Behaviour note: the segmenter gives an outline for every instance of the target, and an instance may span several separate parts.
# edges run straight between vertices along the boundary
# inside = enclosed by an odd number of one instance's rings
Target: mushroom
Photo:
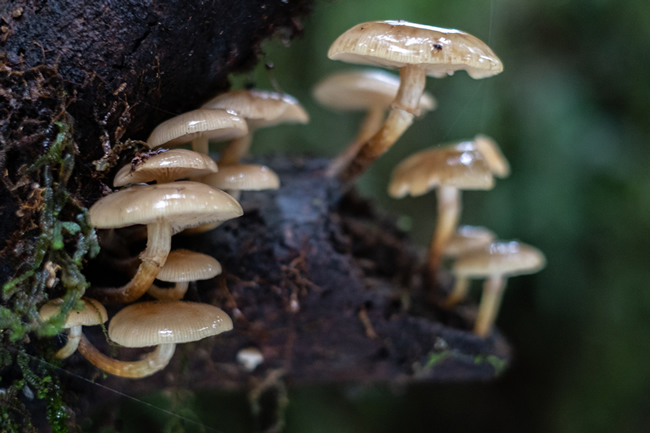
[[[140,256],[141,264],[132,280],[123,287],[98,289],[98,297],[106,302],[119,303],[129,303],[141,297],[151,285],[165,263],[170,250],[171,236],[187,228],[218,221],[222,221],[241,216],[244,212],[238,202],[232,197],[224,192],[197,182],[182,181],[152,185],[134,186],[103,197],[90,208],[90,221],[96,228],[120,228],[142,223],[147,226],[148,241],[146,249]]]
[[[492,172],[496,177],[505,178],[510,175],[510,166],[508,161],[503,154],[497,143],[491,138],[485,135],[479,134],[473,140],[478,149],[484,156]]]
[[[314,87],[313,96],[320,104],[328,108],[341,111],[366,111],[366,115],[355,139],[347,147],[330,165],[329,171],[332,176],[338,173],[356,154],[359,148],[379,130],[386,114],[398,91],[400,83],[399,77],[382,70],[367,69],[335,73],[322,80]],[[419,110],[424,111],[433,110],[436,106],[436,101],[428,92],[424,92],[419,102]]]
[[[201,176],[218,171],[217,165],[209,156],[196,152],[184,149],[172,149],[150,157],[140,164],[133,168],[129,163],[120,169],[114,179],[113,184],[116,188],[127,184],[144,183],[155,181],[158,183],[166,183],[185,178]]]
[[[79,345],[79,352],[95,366],[112,375],[130,378],[141,378],[149,376],[165,368],[173,356],[176,344],[196,341],[231,330],[233,326],[231,319],[223,310],[208,304],[174,301],[156,301],[138,303],[127,306],[115,315],[109,325],[108,333],[111,340],[125,347],[135,348],[156,346],[155,351],[147,353],[143,359],[131,362],[116,360],[108,357],[100,352],[83,336]]]
[[[459,227],[454,235],[451,237],[444,250],[444,256],[455,258],[461,255],[484,247],[490,244],[495,238],[495,234],[485,227],[464,225]],[[449,308],[453,307],[459,302],[466,298],[469,285],[469,279],[457,276],[452,291],[445,302],[445,306]]]
[[[474,329],[474,333],[482,337],[487,336],[491,330],[499,309],[507,278],[512,276],[536,273],[545,267],[545,258],[542,252],[531,246],[515,241],[509,242],[495,242],[480,250],[476,250],[460,256],[454,265],[453,272],[457,277],[466,278],[486,278],[483,288],[483,292]]]
[[[76,351],[82,336],[82,327],[98,325],[106,322],[108,319],[106,310],[103,305],[94,299],[86,298],[82,298],[83,306],[80,310],[74,309],[68,314],[64,325],[64,329],[69,329],[67,344],[53,356],[57,359],[64,359],[70,356]],[[39,311],[39,315],[43,321],[47,321],[52,317],[60,313],[64,300],[61,298],[57,298],[48,302],[41,307]]]
[[[437,187],[438,209],[438,218],[429,253],[429,268],[434,276],[439,266],[445,246],[456,229],[461,213],[461,195],[460,190],[487,190],[492,188],[494,184],[493,177],[483,156],[476,148],[475,144],[467,141],[443,147],[422,151],[412,155],[403,161],[394,169],[389,187],[389,195],[395,198],[401,198],[407,195],[416,196],[422,195]]]
[[[163,145],[174,147],[191,142],[194,151],[207,155],[209,151],[208,143],[210,139],[221,141],[226,141],[244,136],[249,132],[245,121],[234,113],[223,110],[210,110],[198,109],[174,117],[158,125],[150,135],[146,143],[149,148],[155,148]]]
[[[411,23],[404,21],[375,21],[359,24],[342,34],[331,46],[328,53],[329,59],[360,64],[370,64],[400,70],[400,87],[389,114],[384,124],[374,136],[362,146],[354,159],[337,174],[343,181],[351,182],[365,171],[370,164],[389,149],[412,123],[414,116],[419,115],[419,102],[425,86],[426,76],[442,77],[458,70],[466,70],[471,77],[476,79],[488,77],[500,73],[503,69],[501,61],[488,46],[477,38],[465,32]]]
[[[238,163],[240,159],[248,153],[253,133],[258,128],[273,126],[283,123],[305,123],[309,122],[309,116],[297,100],[290,95],[260,90],[240,90],[230,92],[217,96],[203,105],[201,109],[216,109],[231,110],[247,120],[249,132],[229,144],[223,151],[219,163],[224,165]]]
[[[150,295],[159,300],[170,301],[176,301],[183,298],[188,288],[189,282],[199,280],[204,280],[212,278],[221,273],[222,268],[219,262],[211,256],[183,249],[179,249],[170,252],[165,263],[165,264],[156,278],[161,281],[177,283],[173,288],[166,289],[160,288],[152,284],[147,291]]]
[[[237,361],[246,371],[251,372],[255,370],[258,366],[264,362],[264,358],[260,350],[254,347],[247,347],[238,351],[236,358]]]

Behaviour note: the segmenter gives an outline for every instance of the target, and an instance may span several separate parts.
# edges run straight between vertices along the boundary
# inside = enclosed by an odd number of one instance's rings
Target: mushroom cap
[[[213,110],[197,109],[172,118],[158,125],[151,134],[146,143],[149,148],[155,148],[163,145],[173,147],[190,142],[196,138],[207,137],[216,141],[225,141],[244,136],[249,132],[246,121],[232,112],[221,110]]]
[[[105,307],[100,303],[93,299],[85,297],[81,299],[85,306],[80,310],[74,309],[70,311],[63,328],[69,328],[77,326],[91,326],[98,325],[107,321],[108,317]],[[39,313],[42,320],[46,321],[54,315],[59,313],[63,302],[63,298],[57,298],[49,301],[40,308]]]
[[[268,167],[262,165],[244,164],[236,164],[232,165],[223,166],[219,172],[207,175],[201,178],[201,182],[216,188],[227,190],[252,191],[278,189],[280,185],[280,181],[276,173]]]
[[[163,344],[192,342],[233,329],[232,320],[224,311],[210,304],[175,301],[153,301],[132,304],[119,311],[111,320],[108,331],[110,339],[125,347],[145,347]]]
[[[339,36],[329,49],[328,57],[333,60],[339,60],[350,63],[375,65],[390,68],[400,68],[410,64],[424,69],[429,76],[442,77],[457,70],[466,70],[471,77],[477,79],[492,76],[502,72],[503,66],[500,60],[486,44],[474,36],[461,31],[411,23],[406,21],[373,21],[356,25]]]
[[[389,107],[396,97],[400,84],[399,76],[380,70],[367,69],[335,73],[320,81],[313,89],[313,97],[322,105],[331,109],[347,111],[367,110],[374,107]],[[436,101],[430,93],[424,92],[420,98],[419,107],[420,111],[429,111],[436,108]]]
[[[211,256],[204,254],[183,249],[178,249],[170,252],[167,257],[166,261],[156,278],[159,280],[167,282],[186,282],[209,279],[214,277],[222,272],[222,268],[219,262]]]
[[[195,177],[213,173],[218,171],[217,165],[211,157],[193,151],[184,149],[173,149],[150,157],[132,170],[130,163],[120,169],[114,179],[113,185],[116,187],[123,186],[130,183],[145,183],[164,178],[175,180],[190,177]]]
[[[89,211],[91,223],[98,228],[119,228],[137,224],[148,224],[167,219],[171,224],[173,233],[177,233],[187,228],[218,221],[223,221],[241,216],[243,211],[239,203],[233,197],[226,193],[201,183],[188,181],[175,182],[151,185],[134,186],[103,197],[92,206]]]
[[[474,143],[476,144],[477,148],[484,156],[493,174],[500,178],[508,177],[510,173],[510,166],[508,160],[506,159],[497,143],[491,138],[485,135],[479,134],[474,139]]]
[[[309,115],[300,104],[297,99],[289,95],[275,92],[254,89],[252,90],[242,90],[227,92],[212,99],[202,106],[203,109],[216,109],[231,110],[247,120],[251,126],[258,127],[272,126],[283,123],[308,123]]]
[[[545,257],[541,251],[531,246],[515,241],[508,242],[494,242],[484,248],[467,253],[460,256],[455,263],[453,269],[454,274],[460,276],[480,278],[495,275],[499,275],[512,276],[535,273],[544,268],[546,261]]]
[[[449,257],[456,257],[467,252],[475,250],[489,245],[495,238],[495,233],[484,227],[464,225],[459,227],[456,232],[450,239],[445,248],[444,254]]]
[[[401,198],[409,194],[413,196],[419,196],[439,186],[450,186],[465,190],[484,190],[491,189],[494,184],[493,176],[485,159],[473,143],[468,141],[423,151],[412,155],[403,161],[394,169],[389,187],[389,196],[396,198]]]

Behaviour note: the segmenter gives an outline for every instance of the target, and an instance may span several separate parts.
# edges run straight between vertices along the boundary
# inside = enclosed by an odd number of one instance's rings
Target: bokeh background
[[[339,34],[361,21],[398,19],[464,30],[488,42],[505,64],[504,74],[476,82],[463,73],[443,79],[428,79],[427,88],[438,100],[439,108],[418,121],[389,152],[358,182],[362,192],[396,215],[416,240],[425,243],[433,231],[435,204],[433,195],[398,201],[389,199],[385,193],[391,168],[411,153],[444,142],[463,139],[482,132],[497,139],[514,168],[511,178],[499,182],[493,191],[465,193],[464,223],[489,226],[505,239],[519,239],[540,247],[548,256],[548,268],[537,275],[511,279],[498,324],[516,350],[513,365],[499,380],[489,383],[392,386],[333,386],[290,389],[285,432],[315,433],[326,432],[650,432],[650,2],[646,0],[344,0],[318,3],[313,15],[305,24],[305,37],[288,45],[278,40],[265,44],[266,60],[275,64],[272,74],[283,90],[298,97],[313,116],[309,126],[286,126],[257,132],[253,152],[306,153],[333,156],[351,140],[363,115],[332,113],[318,106],[310,97],[310,87],[331,72],[355,67],[326,59],[328,46]],[[248,432],[254,428],[245,394],[153,395],[146,401],[184,414],[222,432]],[[145,418],[170,431],[180,427],[181,422],[130,401],[122,406],[123,431],[142,431]],[[252,74],[232,78],[236,87],[251,82],[264,89],[272,86],[268,71],[262,66]],[[187,432],[202,429],[186,423]]]

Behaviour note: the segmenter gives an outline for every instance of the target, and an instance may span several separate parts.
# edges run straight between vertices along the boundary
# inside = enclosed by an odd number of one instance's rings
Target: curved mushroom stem
[[[229,165],[238,164],[241,158],[247,155],[252,141],[253,127],[249,125],[249,133],[239,138],[232,140],[228,146],[224,148],[218,163],[222,165]]]
[[[148,238],[146,250],[140,255],[141,263],[135,275],[131,281],[124,286],[117,288],[101,288],[97,289],[97,293],[94,297],[102,303],[129,303],[134,301],[141,297],[151,285],[160,271],[166,260],[171,248],[172,225],[166,221],[160,221],[147,225]]]
[[[331,162],[327,173],[329,177],[334,177],[354,158],[361,148],[379,129],[385,117],[385,108],[380,106],[373,107],[368,110],[355,139],[347,146],[345,150],[341,153]]]
[[[193,140],[192,141],[192,150],[198,153],[204,154],[205,155],[209,155],[209,141],[208,137],[204,136],[202,136]]]
[[[418,105],[426,83],[426,71],[414,65],[406,65],[400,69],[400,86],[395,100],[392,105],[391,111],[383,125],[370,140],[363,144],[353,159],[337,173],[332,173],[345,182],[350,183],[363,174],[372,163],[390,148],[411,125],[415,115],[419,115]]]
[[[457,304],[465,299],[467,296],[470,280],[466,277],[460,277],[456,277],[456,278],[454,287],[444,304],[446,308],[453,308]]]
[[[80,338],[82,334],[82,326],[74,326],[69,329],[68,337],[66,345],[57,352],[54,356],[55,359],[64,359],[72,355],[76,351],[79,344]]]
[[[177,301],[183,299],[184,296],[188,289],[189,282],[177,282],[175,286],[170,288],[160,288],[153,284],[149,288],[147,291],[148,294],[157,299],[163,301]]]
[[[142,360],[130,362],[116,360],[105,355],[100,352],[88,341],[86,337],[82,334],[78,349],[81,354],[90,362],[95,366],[105,372],[116,376],[130,378],[141,378],[149,376],[163,369],[167,366],[173,355],[175,350],[175,343],[158,345],[155,350],[146,354]]]
[[[502,275],[495,275],[490,277],[485,281],[477,318],[473,332],[480,337],[486,337],[490,332],[500,307],[502,297],[506,284],[506,278]]]
[[[455,231],[460,217],[461,209],[461,194],[458,188],[443,185],[437,188],[438,210],[438,218],[429,253],[429,269],[432,275],[435,277],[441,262],[445,247]]]

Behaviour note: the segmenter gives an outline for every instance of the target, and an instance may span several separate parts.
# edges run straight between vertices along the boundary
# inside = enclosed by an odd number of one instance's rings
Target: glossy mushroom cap
[[[504,178],[510,176],[510,166],[508,161],[495,141],[487,136],[480,134],[475,137],[474,140],[478,150],[483,154],[494,175],[500,178]]]
[[[327,56],[331,59],[358,64],[368,64],[391,68],[401,68],[407,65],[415,65],[425,70],[428,76],[441,77],[459,70],[466,70],[471,77],[477,79],[492,76],[502,72],[503,66],[500,60],[486,44],[474,36],[461,31],[417,24],[404,21],[373,21],[356,25],[341,35],[331,46]]]
[[[276,173],[268,167],[262,165],[242,164],[231,165],[223,166],[219,172],[201,177],[202,182],[213,187],[225,190],[254,191],[274,189],[278,189],[280,185],[280,181]]]
[[[309,115],[295,98],[289,95],[275,92],[259,90],[238,90],[219,95],[202,106],[203,109],[214,109],[231,110],[247,120],[251,126],[258,127],[272,126],[283,123],[308,123]]]
[[[179,115],[164,122],[156,127],[147,140],[147,147],[154,148],[164,145],[172,147],[188,143],[197,138],[205,137],[218,141],[225,141],[244,136],[249,132],[245,120],[231,112],[223,110],[210,110],[198,109]]]
[[[166,219],[171,223],[173,233],[177,233],[187,228],[218,221],[223,221],[241,216],[244,212],[238,202],[227,193],[198,182],[182,181],[178,182],[151,185],[134,186],[103,197],[90,208],[90,218],[93,225],[98,228],[119,228],[137,224],[149,224]]]
[[[183,249],[170,251],[165,264],[156,278],[159,280],[167,282],[186,282],[209,279],[214,277],[222,272],[222,268],[219,262],[211,256]]]
[[[545,257],[541,251],[531,246],[515,241],[508,242],[495,242],[480,250],[477,250],[461,256],[456,261],[453,268],[454,274],[459,276],[479,278],[495,275],[514,276],[534,273],[539,271],[545,267],[546,261]]]
[[[389,107],[395,99],[400,85],[399,77],[381,70],[356,70],[336,73],[322,80],[314,87],[313,96],[321,105],[334,110],[349,111],[366,110],[377,107]],[[436,100],[426,91],[420,98],[419,107],[420,111],[429,111],[436,108]]]
[[[233,325],[229,316],[222,310],[209,304],[175,301],[171,302],[155,301],[153,302],[143,302],[129,305],[116,314],[111,321],[108,330],[110,339],[125,347],[142,347],[190,342],[195,341],[227,331],[232,329]]]
[[[485,159],[472,142],[462,142],[457,144],[423,151],[414,154],[403,161],[394,169],[389,187],[389,196],[400,199],[408,194],[414,196],[422,195],[439,186],[449,186],[467,190],[484,190],[491,189],[494,184],[493,176]]]
[[[134,169],[128,164],[120,169],[114,179],[113,186],[118,187],[129,184],[144,183],[161,180],[172,181],[185,178],[201,176],[218,171],[217,164],[209,156],[185,149],[173,149],[150,157]]]
[[[490,244],[495,238],[495,233],[486,228],[478,226],[470,226],[466,225],[459,227],[454,235],[450,239],[444,250],[444,254],[449,257],[456,257],[467,252],[482,248]]]
[[[104,323],[108,320],[106,309],[102,304],[95,300],[90,298],[81,298],[85,306],[80,310],[74,309],[70,311],[63,328],[69,328],[77,326],[92,326]],[[42,320],[46,321],[60,312],[61,307],[64,299],[58,298],[49,301],[40,308],[39,313]]]

